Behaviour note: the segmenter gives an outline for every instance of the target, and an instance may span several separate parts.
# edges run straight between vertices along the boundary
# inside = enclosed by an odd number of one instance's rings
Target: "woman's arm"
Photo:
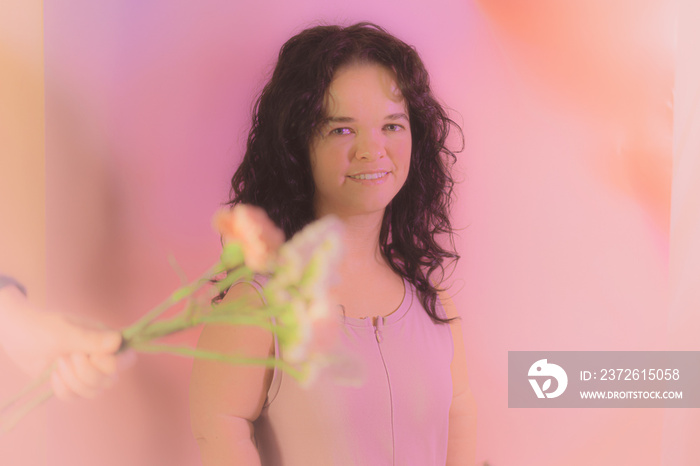
[[[215,361],[196,359],[193,365],[190,387],[191,426],[193,434],[199,445],[203,466],[240,465],[261,465],[255,443],[252,422],[259,416],[271,381],[272,370],[261,366],[238,366]],[[273,352],[274,342],[271,332],[260,327],[217,325],[212,324],[204,327],[197,348],[254,358],[266,358]],[[254,287],[250,284],[240,283],[231,288],[224,301],[228,301],[243,296],[248,296],[261,302]]]
[[[453,397],[449,415],[449,426],[448,443],[447,466],[471,466],[475,465],[476,445],[477,410],[475,401],[469,386],[466,354],[460,320],[455,320],[450,324],[454,348],[454,354],[451,366],[453,389]],[[448,318],[458,317],[459,315],[450,297],[444,293],[438,293]]]

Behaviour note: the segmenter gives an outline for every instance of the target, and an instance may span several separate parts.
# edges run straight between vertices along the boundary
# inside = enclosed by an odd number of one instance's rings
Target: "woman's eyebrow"
[[[325,121],[328,123],[351,123],[356,121],[353,117],[339,116],[334,116],[326,119]],[[399,120],[403,119],[404,120],[409,121],[408,116],[404,113],[395,113],[387,115],[384,119],[387,120]]]
[[[408,116],[404,113],[396,113],[394,114],[386,115],[385,120],[398,120],[403,119],[407,121],[409,121]]]
[[[331,117],[327,118],[326,122],[329,123],[346,123],[355,122],[355,119],[351,117],[339,116],[333,116],[335,117]]]

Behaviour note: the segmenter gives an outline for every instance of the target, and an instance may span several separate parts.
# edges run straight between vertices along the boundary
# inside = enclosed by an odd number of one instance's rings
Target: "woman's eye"
[[[403,129],[403,126],[402,126],[398,124],[389,124],[384,127],[389,131],[395,132]]]
[[[330,131],[331,136],[332,135],[346,135],[351,134],[351,132],[350,128],[336,128]]]

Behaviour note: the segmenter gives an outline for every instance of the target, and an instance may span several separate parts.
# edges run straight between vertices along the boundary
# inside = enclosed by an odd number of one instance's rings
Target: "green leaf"
[[[238,267],[244,263],[244,256],[242,247],[239,242],[231,242],[224,245],[220,258],[222,263],[226,269],[232,269]]]

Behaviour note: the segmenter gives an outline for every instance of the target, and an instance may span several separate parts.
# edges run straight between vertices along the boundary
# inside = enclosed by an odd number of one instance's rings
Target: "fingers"
[[[84,325],[67,322],[62,340],[65,345],[65,349],[70,351],[90,353],[114,353],[118,351],[122,342],[122,338],[119,332],[111,330],[90,328]]]
[[[50,384],[55,397],[62,401],[69,401],[77,398],[77,396],[66,384],[59,374],[57,370],[54,370],[51,374]]]
[[[51,384],[57,398],[65,401],[77,398],[93,399],[105,389],[112,385],[116,379],[117,365],[117,357],[112,355],[93,355],[89,356],[83,353],[74,353],[69,356],[58,357],[51,379]]]
[[[103,374],[110,376],[116,374],[118,367],[118,358],[113,354],[91,354],[88,358],[93,367]]]

